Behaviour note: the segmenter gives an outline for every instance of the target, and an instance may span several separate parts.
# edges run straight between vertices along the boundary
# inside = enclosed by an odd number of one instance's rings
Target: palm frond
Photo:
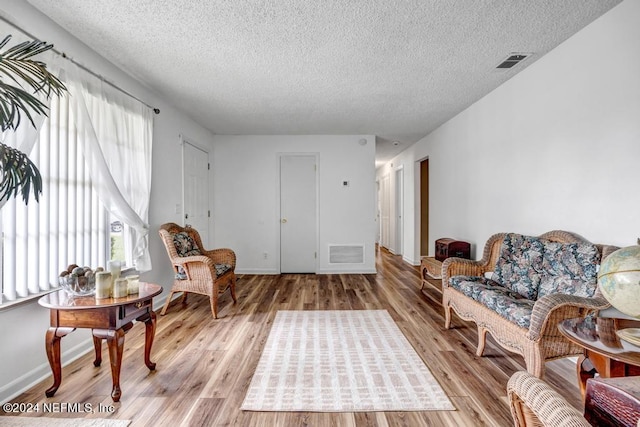
[[[21,121],[21,113],[27,117],[33,126],[35,126],[32,115],[32,111],[38,114],[46,115],[47,111],[47,107],[36,97],[19,87],[8,85],[0,81],[0,123],[11,123],[11,126],[3,127],[2,130],[13,129],[17,129]]]
[[[42,101],[25,90],[24,85],[28,86],[34,93],[43,92],[47,98],[53,95],[59,96],[66,91],[65,84],[47,69],[46,64],[32,58],[35,56],[51,49],[53,45],[38,40],[22,42],[0,53],[0,78],[5,76],[12,81],[15,85],[2,82],[0,90],[0,103],[4,104],[0,108],[5,114],[0,115],[0,128],[3,132],[8,129],[16,129],[20,123],[23,113],[33,125],[32,112],[46,115],[48,108]],[[0,44],[0,50],[6,46],[12,36],[7,36]]]
[[[14,197],[20,192],[25,203],[27,204],[32,186],[36,201],[39,201],[39,196],[42,191],[42,179],[39,171],[33,162],[23,153],[4,144],[0,143],[0,175],[2,178],[0,185],[0,201]]]
[[[47,115],[48,106],[35,95],[42,92],[47,99],[53,95],[60,96],[67,90],[63,82],[50,72],[44,62],[34,59],[38,55],[51,49],[53,45],[36,40],[21,43],[0,52],[0,130],[4,131],[17,129],[24,115],[35,128],[34,115]],[[27,204],[32,189],[37,202],[42,191],[42,180],[39,170],[26,154],[4,144],[0,142],[0,202],[15,197],[19,193]],[[0,50],[5,49],[11,38],[10,34],[0,41]]]

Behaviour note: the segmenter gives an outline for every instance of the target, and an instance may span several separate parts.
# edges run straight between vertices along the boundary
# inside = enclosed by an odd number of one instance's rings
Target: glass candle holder
[[[97,272],[95,276],[96,278],[96,294],[95,292],[96,299],[105,299],[110,297],[112,292],[112,283],[111,273],[102,271],[103,272]]]
[[[128,296],[127,279],[123,278],[117,278],[114,283],[113,296],[115,298],[119,298]]]

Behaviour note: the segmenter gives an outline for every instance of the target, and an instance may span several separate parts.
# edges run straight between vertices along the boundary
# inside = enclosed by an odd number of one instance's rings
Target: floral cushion
[[[223,275],[231,269],[231,265],[227,264],[213,264],[216,272],[216,276],[219,277]],[[188,277],[185,270],[182,266],[177,266],[177,271],[174,277],[178,280],[186,280]]]
[[[523,328],[529,329],[534,302],[492,280],[483,277],[467,276],[455,276],[449,279],[450,286],[487,307],[509,321]]]
[[[498,283],[484,277],[475,276],[457,275],[459,276],[454,276],[449,279],[449,285],[453,288],[459,291],[477,301],[480,301],[480,293],[487,289],[498,287],[503,287]]]
[[[221,276],[231,269],[231,265],[227,264],[215,264],[214,266],[215,268],[217,277],[219,277]]]
[[[193,239],[188,233],[184,232],[180,232],[173,235],[173,242],[179,256],[183,257],[202,255],[200,250]]]
[[[535,237],[512,233],[508,233],[504,237],[499,256],[491,279],[496,282],[501,284],[524,297],[531,300],[537,299],[539,286],[540,286],[544,247],[543,241],[539,238]]]
[[[177,271],[175,275],[175,279],[180,280],[186,280],[188,277],[186,273],[186,272],[182,266],[177,266]]]
[[[554,293],[560,293],[574,295],[582,297],[592,297],[597,289],[597,272],[600,261],[600,253],[595,245],[587,243],[579,243],[563,244],[549,241],[544,244],[545,248],[543,260],[541,280],[537,298]]]

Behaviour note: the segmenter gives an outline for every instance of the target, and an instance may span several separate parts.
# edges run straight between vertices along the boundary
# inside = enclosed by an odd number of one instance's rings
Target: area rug
[[[241,409],[255,411],[352,412],[391,411],[456,410],[445,393],[386,310],[359,310],[355,311],[278,311]]]
[[[34,417],[0,416],[0,426],[7,427],[126,427],[132,422],[129,420],[120,420],[102,419],[98,418],[94,419],[68,418]]]

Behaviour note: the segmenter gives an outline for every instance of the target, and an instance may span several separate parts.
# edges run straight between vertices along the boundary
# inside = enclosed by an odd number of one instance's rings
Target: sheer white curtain
[[[125,252],[139,271],[143,272],[151,269],[151,262],[148,248],[148,211],[150,198],[151,184],[153,113],[150,108],[82,70],[68,60],[61,64],[61,76],[68,88],[70,97],[71,111],[81,144],[81,149],[87,165],[92,174],[92,182],[100,200],[113,216],[119,219],[127,226],[131,234],[125,241]]]

